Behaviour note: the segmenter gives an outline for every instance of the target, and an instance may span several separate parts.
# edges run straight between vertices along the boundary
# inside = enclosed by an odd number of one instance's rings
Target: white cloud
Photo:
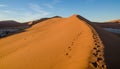
[[[60,0],[52,0],[51,2],[43,4],[45,6],[52,9],[53,7],[54,9],[54,6],[58,3],[60,3]]]
[[[53,1],[55,4],[60,2],[60,0],[53,0]]]
[[[8,5],[2,4],[0,4],[0,7],[6,7]]]
[[[50,15],[50,12],[45,11],[44,9],[37,4],[32,4],[32,3],[28,5],[28,8],[22,8],[22,10],[14,9],[10,10],[12,9],[2,10],[0,10],[0,20],[14,20],[18,21],[23,22],[34,20],[39,19],[43,17],[46,17]]]
[[[49,14],[49,12],[44,11],[43,8],[42,8],[37,4],[32,4],[31,2],[30,7],[30,9],[33,11],[42,15],[46,15],[45,16]]]
[[[29,6],[29,8],[34,10],[37,11],[41,10],[42,8],[37,4],[30,3]]]
[[[44,4],[44,5],[49,8],[53,8],[53,5],[52,5],[48,3]]]
[[[95,0],[84,0],[87,2],[93,2],[97,0]]]

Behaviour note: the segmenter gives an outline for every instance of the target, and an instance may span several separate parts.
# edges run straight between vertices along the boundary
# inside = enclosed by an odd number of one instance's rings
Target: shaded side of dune
[[[94,21],[94,23],[103,28],[111,28],[116,29],[120,29],[120,24],[119,23],[111,22],[98,23],[95,23]]]
[[[104,51],[105,60],[107,65],[107,69],[120,69],[119,63],[120,65],[120,59],[119,61],[120,57],[120,38],[117,36],[109,32],[104,30],[100,27],[93,23],[90,24],[95,28],[95,29],[99,35],[103,42],[104,46],[105,46]]]

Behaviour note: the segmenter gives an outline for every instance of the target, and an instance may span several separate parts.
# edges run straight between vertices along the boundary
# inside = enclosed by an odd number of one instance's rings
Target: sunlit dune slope
[[[45,21],[35,24],[35,25],[28,29],[26,29],[26,32],[23,32],[6,38],[0,39],[0,69],[97,69],[105,69],[106,67],[104,63],[103,50],[103,45],[99,37],[93,28],[89,25],[83,20],[77,17],[79,15],[74,15],[68,18],[55,18],[49,19]],[[98,58],[101,58],[101,60],[98,60]]]

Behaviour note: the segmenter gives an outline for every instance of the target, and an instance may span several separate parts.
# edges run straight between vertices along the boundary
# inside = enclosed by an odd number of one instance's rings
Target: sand
[[[104,45],[103,45],[101,40],[95,30],[85,21],[77,17],[79,15],[74,15],[68,18],[53,18],[36,24],[24,32],[14,35],[1,39],[0,40],[0,69],[106,69],[106,66],[104,62]]]
[[[120,37],[116,35],[115,34],[105,30],[100,27],[99,28],[99,24],[95,24],[91,23],[92,27],[94,27],[95,31],[96,30],[100,37],[103,42],[104,46],[104,52],[105,60],[107,67],[107,69],[120,69],[120,65],[119,67],[120,61]]]

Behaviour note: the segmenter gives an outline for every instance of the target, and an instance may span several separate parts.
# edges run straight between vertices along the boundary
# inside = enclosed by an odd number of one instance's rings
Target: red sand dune
[[[44,21],[37,23],[31,27],[25,30],[27,31],[11,36],[1,39],[0,40],[0,69],[106,69],[106,65],[104,61],[104,59],[107,63],[107,68],[109,69],[113,69],[116,65],[118,68],[118,63],[120,62],[118,57],[117,51],[119,52],[118,47],[119,39],[120,38],[116,39],[118,37],[112,34],[109,35],[109,33],[96,26],[89,21],[78,15],[74,15],[68,18],[54,18],[48,19]],[[111,38],[112,40],[112,42],[108,39]],[[104,46],[105,48],[105,53],[104,50]],[[105,59],[104,56],[104,52],[105,54]],[[113,44],[114,43],[115,43],[117,44]],[[113,48],[114,50],[111,49]],[[103,32],[103,36],[102,34]]]
[[[116,20],[113,20],[109,22],[120,23],[120,19]]]

